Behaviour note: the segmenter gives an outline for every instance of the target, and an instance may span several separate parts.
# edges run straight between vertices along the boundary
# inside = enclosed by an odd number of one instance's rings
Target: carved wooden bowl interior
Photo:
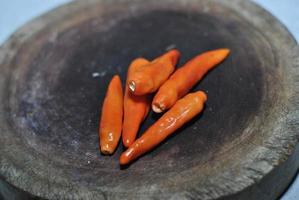
[[[34,196],[53,199],[88,199],[162,199],[166,198],[181,199],[271,199],[278,197],[289,183],[299,166],[298,151],[298,91],[298,47],[294,39],[278,21],[265,11],[253,3],[239,0],[210,1],[198,0],[100,1],[91,0],[87,2],[77,1],[56,9],[29,23],[15,33],[2,47],[0,53],[0,172],[5,181]],[[105,92],[110,79],[115,74],[119,74],[124,82],[129,63],[136,57],[154,58],[173,47],[177,48],[183,53],[179,66],[194,56],[204,51],[225,47],[231,49],[231,54],[223,63],[209,73],[192,91],[202,90],[207,93],[208,99],[204,112],[178,131],[164,143],[129,166],[121,169],[118,160],[119,156],[124,149],[121,143],[113,156],[102,156],[98,149],[98,121]],[[140,134],[161,116],[151,113],[142,126]]]

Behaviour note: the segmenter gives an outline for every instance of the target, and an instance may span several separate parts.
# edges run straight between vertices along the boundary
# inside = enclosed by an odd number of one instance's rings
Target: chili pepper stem
[[[105,155],[109,155],[113,153],[110,149],[109,151],[110,148],[107,146],[102,146],[101,149],[101,153]]]
[[[134,92],[136,88],[136,85],[134,81],[130,81],[129,84],[129,89],[132,91],[130,92]]]
[[[155,113],[162,113],[165,109],[166,108],[162,105],[158,104],[154,104],[153,103],[152,108]]]
[[[140,68],[131,75],[130,79],[127,84],[129,85],[130,92],[134,94],[135,95],[143,95],[147,94],[152,93],[158,90],[161,85],[166,81],[173,72],[175,70],[175,66],[180,56],[180,52],[177,50],[172,50],[165,53],[154,60],[148,64],[143,66],[144,67]]]

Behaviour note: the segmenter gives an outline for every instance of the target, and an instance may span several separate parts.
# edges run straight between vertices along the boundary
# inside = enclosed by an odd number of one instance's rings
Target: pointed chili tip
[[[230,53],[230,49],[226,48],[222,49],[227,53],[225,54],[229,54]]]
[[[176,64],[178,61],[180,57],[181,53],[176,49],[173,49],[167,52],[169,53],[166,53],[170,56],[172,64],[175,65],[176,65]]]
[[[177,57],[181,55],[180,51],[177,49],[175,48],[168,51],[168,53],[172,56],[173,56]]]
[[[213,58],[219,62],[223,62],[222,61],[227,58],[230,53],[230,49],[226,48],[219,48],[221,49],[217,49],[205,52],[206,53],[202,53],[213,57],[215,57]]]
[[[199,91],[199,93],[202,97],[203,101],[206,102],[207,100],[207,94],[205,92],[201,91]]]
[[[116,74],[116,75],[113,76],[111,80],[112,81],[110,82],[115,81],[121,82],[121,80],[120,76]]]
[[[222,52],[222,54],[226,57],[229,53],[230,55],[230,49],[226,48],[221,48],[223,49],[219,49],[217,50]]]
[[[136,85],[134,81],[130,81],[128,86],[131,92],[134,92],[136,88]]]
[[[162,113],[164,110],[165,109],[164,106],[162,106],[156,103],[155,102],[152,106],[152,110],[156,113]]]

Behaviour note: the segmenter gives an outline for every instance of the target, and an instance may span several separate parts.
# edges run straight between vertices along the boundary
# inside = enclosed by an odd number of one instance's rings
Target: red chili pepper
[[[200,91],[199,92],[191,93],[187,95],[183,98],[177,101],[173,107],[168,111],[155,123],[120,156],[120,164],[122,165],[127,164],[134,160],[138,157],[152,149],[164,140],[176,130],[182,126],[203,110],[204,104],[207,99],[206,93]]]
[[[125,147],[129,147],[135,140],[140,125],[147,115],[149,111],[150,107],[150,98],[148,95],[144,95],[136,96],[129,92],[128,84],[126,84],[124,100],[124,118],[123,127],[122,140]],[[129,79],[130,80],[131,75],[138,69],[149,63],[149,61],[143,58],[138,58],[133,61],[129,67],[127,75],[127,83]]]
[[[154,60],[147,65],[138,69],[137,71],[132,74],[128,83],[131,92],[135,95],[142,95],[155,92],[168,78],[174,70],[177,62],[180,56],[180,52],[177,50],[171,50]]]
[[[100,143],[100,149],[103,154],[112,154],[115,150],[119,141],[121,134],[122,125],[123,111],[123,94],[121,82],[119,75],[115,75],[112,79],[108,87],[102,108],[102,113],[100,123],[99,133]]]
[[[229,49],[219,49],[217,50],[209,51],[199,55],[195,57],[189,61],[183,66],[174,72],[168,80],[160,87],[153,100],[152,104],[152,108],[154,112],[159,113],[164,111],[168,109],[175,104],[175,102],[183,96],[187,94],[194,85],[210,70],[225,59],[228,55],[230,51]]]

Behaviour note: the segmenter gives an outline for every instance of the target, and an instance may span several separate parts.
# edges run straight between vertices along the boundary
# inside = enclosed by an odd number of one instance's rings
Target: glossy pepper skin
[[[173,107],[168,111],[155,123],[120,156],[120,164],[123,165],[127,164],[134,160],[138,157],[152,149],[164,140],[176,130],[182,126],[203,110],[205,101],[208,99],[205,93],[201,91],[197,92],[188,94],[183,98],[177,101]]]
[[[115,75],[112,79],[109,84],[103,104],[99,130],[100,146],[100,151],[104,154],[112,154],[115,150],[118,144],[121,134],[123,114],[123,94],[121,82],[119,75]]]
[[[175,65],[176,65],[180,56],[180,52],[179,51],[174,49],[169,51],[151,62],[147,65],[143,67],[138,69],[137,71],[133,73],[128,82],[128,85],[131,92],[135,95],[143,95],[155,92],[169,77],[175,69]]]
[[[192,87],[199,81],[200,81],[205,74],[214,67],[225,59],[229,54],[230,50],[225,48],[206,52],[195,57],[180,68],[175,71],[171,76],[159,89],[154,98],[152,102],[152,108],[155,113],[160,113],[168,109],[173,106],[178,99],[187,94]]]
[[[129,91],[128,84],[126,84],[124,100],[124,116],[123,127],[122,138],[123,144],[125,147],[129,147],[135,140],[137,133],[139,129],[140,125],[147,115],[149,111],[150,107],[150,97],[147,95],[142,95],[138,96],[134,95]],[[149,61],[143,58],[136,58],[130,65],[127,74],[127,83],[131,76],[133,72],[134,72],[139,68],[145,65],[149,64]]]

